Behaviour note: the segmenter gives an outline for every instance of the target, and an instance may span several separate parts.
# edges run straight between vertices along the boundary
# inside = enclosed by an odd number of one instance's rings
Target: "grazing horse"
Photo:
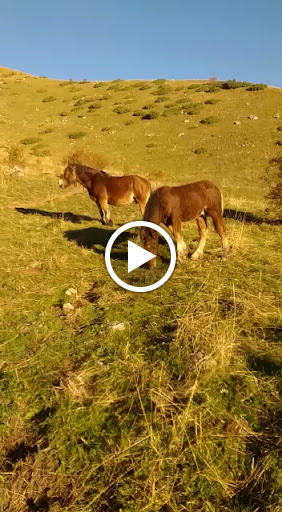
[[[142,216],[143,216],[146,204],[149,198],[151,191],[150,183],[145,179],[137,175],[123,176],[112,176],[102,170],[98,170],[78,164],[68,164],[63,174],[59,176],[59,186],[64,189],[72,184],[79,183],[86,188],[91,199],[95,201],[99,209],[101,217],[102,224],[113,225],[110,214],[109,205],[127,205],[134,201],[139,204]]]
[[[200,238],[199,246],[192,255],[192,259],[196,259],[203,254],[208,232],[207,221],[207,215],[212,218],[215,228],[222,240],[223,256],[227,255],[229,249],[229,245],[223,219],[223,200],[221,192],[212,182],[206,180],[180,186],[172,187],[165,186],[158,189],[153,192],[146,206],[144,220],[149,221],[158,225],[162,223],[169,228],[173,235],[176,242],[177,248],[178,259],[181,260],[185,258],[187,254],[186,245],[181,234],[181,222],[196,220],[198,227]],[[144,248],[157,256],[158,250],[158,232],[150,228],[145,228],[144,244]],[[156,266],[156,257],[147,263],[148,268],[152,268]]]

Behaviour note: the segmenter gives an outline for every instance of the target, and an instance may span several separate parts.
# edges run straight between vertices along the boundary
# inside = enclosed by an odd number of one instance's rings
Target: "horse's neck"
[[[78,182],[85,188],[89,191],[89,190],[91,186],[91,179],[89,175],[84,171],[82,173],[78,173],[77,171],[76,177]]]

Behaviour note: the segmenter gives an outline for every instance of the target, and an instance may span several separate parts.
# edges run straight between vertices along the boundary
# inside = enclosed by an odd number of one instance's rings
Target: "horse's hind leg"
[[[168,229],[171,231],[174,237],[176,243],[177,249],[177,253],[178,259],[179,261],[183,261],[187,256],[187,248],[186,243],[185,243],[181,234],[181,223],[180,221],[176,221],[172,219],[172,221],[167,224]]]
[[[228,253],[230,248],[226,232],[224,221],[221,213],[218,212],[213,210],[208,212],[210,216],[211,216],[213,220],[214,226],[222,241],[223,255],[224,259],[226,257]]]
[[[192,254],[191,258],[195,260],[196,259],[197,259],[204,254],[203,253],[207,238],[208,234],[208,229],[206,221],[206,219],[202,216],[197,219],[197,223],[200,237],[199,245],[195,252]]]

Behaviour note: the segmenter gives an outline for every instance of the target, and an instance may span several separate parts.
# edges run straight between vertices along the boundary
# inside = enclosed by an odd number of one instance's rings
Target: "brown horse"
[[[200,238],[199,246],[191,257],[195,259],[202,255],[206,242],[208,232],[207,221],[207,215],[212,218],[215,228],[222,240],[223,256],[227,255],[229,249],[229,245],[223,219],[223,200],[222,195],[218,188],[210,181],[199,181],[199,182],[173,187],[164,186],[153,192],[146,206],[144,220],[158,224],[162,223],[169,228],[173,235],[177,246],[178,259],[181,260],[186,257],[187,253],[186,245],[181,234],[181,222],[196,220],[198,227]],[[158,248],[158,233],[154,230],[149,228],[145,228],[145,233],[144,248],[157,256]],[[147,263],[148,267],[152,268],[156,266],[156,257]]]
[[[112,225],[110,214],[109,205],[127,205],[134,201],[139,204],[143,216],[145,207],[150,195],[151,189],[149,182],[145,179],[137,175],[123,176],[112,176],[102,170],[97,170],[78,164],[68,164],[64,172],[59,178],[59,186],[64,189],[72,184],[79,183],[86,188],[91,199],[95,201],[99,209],[101,216],[102,224]]]

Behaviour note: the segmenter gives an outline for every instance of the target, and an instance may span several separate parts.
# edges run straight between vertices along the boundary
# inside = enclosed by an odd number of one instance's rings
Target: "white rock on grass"
[[[120,331],[122,331],[126,329],[126,325],[125,322],[119,322],[115,321],[108,324],[109,329]]]
[[[234,125],[239,125],[242,123],[240,121],[236,121],[235,120]]]
[[[75,309],[73,305],[70,303],[67,303],[63,304],[63,311],[67,313],[73,311]]]
[[[23,177],[25,175],[24,171],[21,167],[17,166],[15,166],[11,169],[10,174],[11,175],[21,177]]]
[[[273,116],[275,118],[280,118],[280,114],[278,113]]]
[[[179,133],[178,136],[179,137],[185,136],[185,133],[181,132],[183,133]]]
[[[258,120],[258,116],[255,115],[251,115],[247,117],[251,120]]]
[[[187,123],[191,122],[190,121],[189,119],[186,119],[182,122]]]
[[[73,295],[76,295],[77,294],[77,290],[73,288],[70,288],[66,290],[65,293],[65,294],[69,296]]]

